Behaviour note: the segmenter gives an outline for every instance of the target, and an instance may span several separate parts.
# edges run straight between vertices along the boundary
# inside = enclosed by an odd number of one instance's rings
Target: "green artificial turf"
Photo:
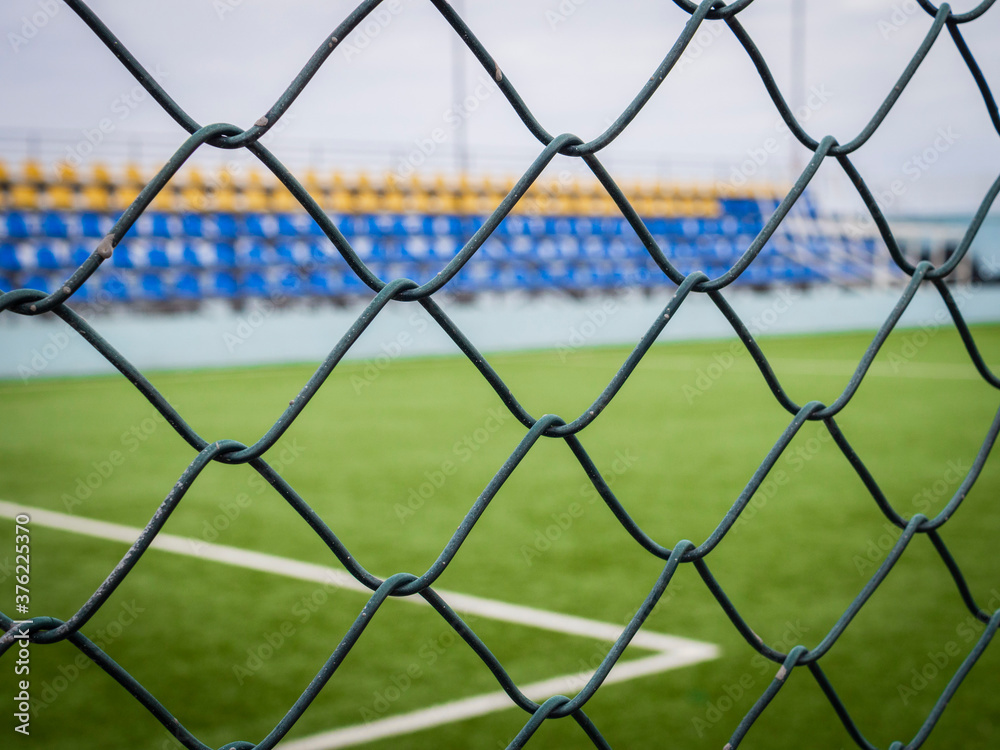
[[[420,575],[434,562],[473,502],[526,433],[467,359],[454,357],[341,364],[266,458],[311,505],[363,566],[380,577],[404,571]],[[203,741],[213,747],[238,739],[258,741],[279,721],[365,605],[364,595],[151,550],[83,632],[122,632],[106,650]],[[746,351],[729,341],[655,345],[608,407],[579,437],[627,510],[646,533],[665,546],[706,540],[793,417],[776,402]],[[897,536],[822,424],[808,423],[781,457],[741,520],[706,559],[710,569],[754,631],[778,649],[817,644],[860,592]],[[440,588],[624,624],[648,593],[664,564],[639,546],[604,506],[564,441],[542,439],[501,489],[438,584]],[[122,376],[0,383],[0,500],[133,526],[145,525],[195,454]],[[1000,401],[974,370],[953,327],[927,335],[901,329],[891,335],[871,372],[836,421],[899,512],[933,515],[950,499],[979,449]],[[878,748],[913,737],[983,628],[971,622],[948,572],[927,538],[920,535],[820,664],[861,731]],[[613,748],[721,748],[778,670],[748,647],[691,565],[683,565],[647,623],[649,629],[718,643],[723,655],[714,661],[602,688],[585,709]],[[451,631],[431,609],[390,601],[295,729],[294,737],[361,722],[409,667],[419,672],[379,718],[498,688],[494,677],[463,643],[437,647]],[[333,555],[295,512],[248,467],[211,464],[166,523],[166,533],[335,566]],[[150,379],[203,438],[254,442],[274,422],[311,374],[312,365],[150,374]],[[108,676],[92,666],[82,669],[32,721],[33,748],[175,748],[164,729]],[[626,359],[627,347],[493,355],[488,360],[533,417],[553,412],[569,422],[584,412]],[[68,618],[93,592],[125,551],[125,545],[36,527],[32,536],[32,614]],[[836,400],[872,337],[870,333],[763,338],[762,345],[788,395],[798,403]],[[943,535],[980,604],[999,608],[1000,464],[994,454]],[[807,669],[796,669],[740,747],[844,749],[855,745]],[[520,684],[574,671],[608,644],[483,619],[473,627]],[[984,750],[1000,743],[1000,706],[995,693],[1000,654],[994,643],[959,689],[925,747]],[[384,748],[503,748],[529,717],[514,709],[372,744]],[[74,665],[77,651],[65,643],[32,647],[32,684],[36,697]],[[569,719],[544,723],[529,748],[588,747],[584,733]],[[282,626],[295,631],[251,677],[233,670]],[[972,329],[988,363],[1000,368],[1000,326]],[[13,554],[13,523],[0,520],[0,561]],[[13,661],[0,660],[0,696],[13,690]],[[0,610],[12,612],[13,578],[0,582]],[[301,602],[322,599],[313,612]]]

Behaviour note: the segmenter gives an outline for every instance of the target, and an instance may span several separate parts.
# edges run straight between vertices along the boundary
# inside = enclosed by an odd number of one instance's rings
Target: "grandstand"
[[[77,291],[74,299],[86,303],[96,297],[158,309],[192,306],[211,298],[230,300],[237,306],[254,297],[280,301],[307,298],[343,302],[369,291],[290,193],[267,172],[189,166],[177,174],[116,249],[109,272]],[[669,284],[605,190],[597,183],[566,173],[535,184],[448,288],[459,299],[485,292],[556,292],[576,295],[627,288],[652,288]],[[403,277],[425,282],[450,260],[513,186],[511,178],[436,175],[432,177],[307,172],[300,179],[367,264],[384,279]],[[85,259],[152,175],[133,162],[114,169],[98,163],[80,171],[63,162],[50,169],[30,158],[10,169],[0,162],[0,289],[31,288],[51,292]],[[714,277],[731,266],[757,235],[785,192],[780,186],[636,181],[622,187],[660,246],[684,273],[699,269]],[[738,284],[760,288],[778,284],[882,285],[896,277],[874,261],[879,240],[873,227],[863,233],[819,217],[808,191]]]

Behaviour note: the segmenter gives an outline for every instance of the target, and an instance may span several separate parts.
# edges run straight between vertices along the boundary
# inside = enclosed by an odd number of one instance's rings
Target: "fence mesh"
[[[84,634],[82,629],[134,567],[208,463],[250,464],[316,531],[347,571],[373,594],[326,663],[284,717],[260,743],[229,742],[224,749],[272,748],[286,735],[358,641],[387,598],[422,596],[485,663],[514,704],[530,717],[508,747],[522,747],[546,719],[572,716],[596,747],[610,747],[584,709],[667,588],[680,564],[692,564],[750,648],[777,665],[775,676],[734,731],[727,747],[735,749],[796,668],[808,669],[836,711],[848,734],[859,747],[870,748],[820,663],[919,534],[928,535],[969,611],[986,627],[909,743],[894,742],[889,750],[922,746],[947,704],[1000,627],[1000,610],[990,613],[978,605],[940,533],[979,477],[1000,429],[1000,412],[995,416],[967,475],[941,512],[931,519],[920,512],[907,518],[894,508],[837,423],[837,415],[850,403],[880,349],[921,287],[932,286],[944,303],[978,373],[992,388],[1000,388],[1000,378],[988,368],[949,288],[949,277],[966,255],[1000,188],[1000,177],[988,189],[954,254],[940,265],[908,261],[851,156],[874,134],[945,30],[973,77],[995,128],[1000,135],[1000,115],[988,83],[962,33],[962,26],[980,19],[994,3],[987,0],[964,14],[916,0],[934,22],[896,83],[859,135],[844,144],[829,135],[816,140],[795,118],[754,42],[738,18],[753,1],[673,0],[690,17],[667,55],[626,109],[604,133],[588,143],[571,134],[551,135],[535,118],[501,68],[458,13],[444,0],[430,1],[477,58],[541,148],[540,154],[474,235],[434,277],[422,285],[403,277],[384,282],[364,263],[332,221],[289,170],[260,143],[340,43],[379,5],[380,0],[364,1],[329,35],[270,109],[246,130],[228,123],[199,124],[178,106],[85,2],[65,1],[159,104],[190,135],[140,193],[84,263],[52,295],[25,288],[0,294],[0,312],[29,316],[56,315],[74,329],[135,386],[197,454],[121,561],[80,609],[67,620],[38,616],[22,622],[1,613],[0,654],[9,650],[18,634],[39,645],[68,640],[127,690],[188,749],[208,750],[149,692]],[[196,433],[150,382],[67,303],[112,255],[118,242],[196,149],[247,149],[286,186],[375,296],[271,428],[253,446],[230,440],[208,441]],[[419,304],[475,366],[527,433],[479,496],[435,562],[420,576],[402,573],[381,580],[363,568],[318,515],[262,457],[297,418],[369,324],[393,301]],[[592,406],[570,423],[552,414],[536,418],[529,414],[479,351],[434,300],[479,249],[556,155],[582,159],[617,205],[662,272],[678,289]],[[587,684],[574,697],[555,695],[539,705],[524,694],[475,633],[433,589],[501,486],[532,447],[542,439],[564,439],[610,510],[639,546],[664,562],[661,575]],[[703,24],[725,24],[749,56],[784,123],[813,156],[764,227],[733,266],[714,279],[699,271],[685,275],[674,266],[597,156],[620,135],[654,94]],[[780,408],[792,419],[714,531],[700,545],[684,539],[669,547],[647,536],[614,495],[577,437],[610,403],[689,295],[708,295],[746,347]],[[709,569],[708,556],[722,542],[793,438],[809,421],[822,422],[887,520],[902,531],[886,558],[830,630],[813,646],[797,645],[786,654],[762,641],[739,613]],[[833,403],[795,403],[789,398],[750,331],[724,297],[723,291],[749,267],[827,158],[835,160],[851,180],[876,225],[892,261],[909,279],[890,315],[879,328],[842,393]]]

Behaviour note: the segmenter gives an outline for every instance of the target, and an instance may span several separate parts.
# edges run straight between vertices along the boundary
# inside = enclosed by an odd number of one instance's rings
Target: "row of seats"
[[[176,214],[148,211],[138,217],[126,236],[165,239],[232,239],[246,237],[275,239],[326,236],[319,225],[307,214]],[[432,236],[472,236],[486,221],[484,216],[382,214],[332,215],[331,220],[345,236],[399,237]],[[117,216],[109,213],[83,212],[78,213],[9,211],[0,215],[0,239],[51,238],[101,238],[111,231]],[[749,201],[726,201],[726,214],[720,217],[649,218],[643,222],[651,233],[692,237],[715,234],[731,235],[758,231],[763,224],[762,205]],[[626,219],[620,215],[616,217],[536,217],[508,216],[494,229],[493,236],[558,236],[633,235],[634,231]]]
[[[228,299],[277,299],[285,297],[342,297],[371,294],[370,290],[349,268],[323,268],[301,269],[287,266],[246,272],[222,271],[171,271],[157,273],[133,271],[98,272],[75,293],[72,303],[159,302],[215,298]],[[446,288],[450,292],[474,294],[489,291],[526,291],[567,290],[583,292],[631,287],[669,286],[666,276],[650,262],[628,261],[616,263],[468,264]],[[785,262],[751,265],[737,282],[743,284],[812,283],[827,279],[821,271]],[[20,287],[52,292],[64,281],[62,276],[36,274],[18,281],[0,272],[0,288],[7,290]],[[428,280],[436,269],[412,266],[373,267],[383,281],[403,276],[422,282]],[[712,277],[725,273],[728,266],[712,265],[700,269]]]
[[[253,239],[241,239],[234,242],[126,240],[117,246],[108,265],[124,269],[204,269],[285,265],[329,264],[342,256],[335,246],[327,240],[299,241],[275,243]],[[488,238],[477,252],[478,256],[495,261],[530,260],[622,259],[644,257],[649,251],[635,235],[628,237],[551,237],[538,240],[526,237]],[[0,270],[15,272],[77,268],[92,254],[96,243],[72,243],[56,240],[0,242]],[[363,237],[351,238],[351,247],[362,260],[381,262],[406,261],[430,261],[447,262],[464,247],[458,237],[412,237],[405,240]],[[754,234],[728,236],[720,235],[678,239],[674,237],[653,235],[658,245],[670,258],[696,258],[724,262],[742,254],[752,241]],[[820,253],[819,238],[808,241]]]
[[[352,174],[333,172],[324,174],[309,168],[300,176],[303,186],[324,210],[340,213],[452,213],[471,215],[490,213],[514,186],[514,178],[439,174],[425,178],[415,174],[404,179],[392,174],[373,176],[363,172]],[[115,171],[100,163],[80,170],[64,161],[46,169],[39,161],[27,160],[19,170],[10,170],[0,161],[0,209],[119,211],[130,205],[154,173],[132,162]],[[153,208],[164,211],[225,212],[301,212],[298,202],[269,172],[236,164],[208,172],[196,166],[183,167],[153,201]],[[727,183],[683,183],[661,180],[627,181],[620,186],[642,216],[718,216],[723,212],[719,202],[727,198],[771,200],[781,195],[781,189],[769,184],[750,184],[737,188]],[[513,211],[518,214],[587,215],[614,215],[619,212],[612,199],[596,180],[563,173],[557,178],[539,178]]]

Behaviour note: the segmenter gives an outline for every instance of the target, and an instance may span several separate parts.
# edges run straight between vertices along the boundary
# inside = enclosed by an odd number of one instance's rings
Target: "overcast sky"
[[[381,12],[345,39],[288,112],[287,122],[268,144],[281,157],[300,160],[307,147],[329,164],[397,166],[438,128],[446,133],[431,162],[451,165],[456,143],[466,142],[473,165],[519,174],[540,148],[469,52],[463,51],[468,114],[455,126],[454,34],[428,0],[384,0]],[[316,48],[355,5],[343,0],[93,0],[90,5],[190,115],[202,124],[224,121],[248,127],[269,108]],[[605,129],[642,87],[679,34],[688,15],[669,0],[464,0],[463,15],[545,128],[590,139]],[[8,159],[24,151],[24,132],[37,132],[59,148],[45,152],[49,161],[79,148],[103,121],[109,126],[87,161],[117,159],[126,143],[146,142],[157,159],[180,144],[185,134],[158,106],[135,89],[135,81],[74,13],[58,0],[4,0],[0,7],[1,148]],[[634,174],[703,174],[709,166],[721,180],[775,138],[761,172],[784,177],[791,163],[803,163],[809,153],[777,126],[778,115],[745,52],[722,22],[707,22],[685,57],[624,134],[602,154],[623,180]],[[858,152],[854,160],[875,189],[886,191],[895,180],[903,188],[886,208],[892,211],[923,211],[935,206],[971,211],[1000,171],[1000,142],[973,81],[945,31],[877,135]],[[805,55],[801,71],[809,108],[804,126],[816,139],[831,133],[843,143],[856,135],[887,95],[932,23],[913,0],[801,0],[806,5]],[[790,0],[758,0],[740,15],[790,101],[803,102],[792,86]],[[1000,9],[994,8],[981,20],[961,27],[988,81],[1000,89]],[[832,160],[823,168],[817,189],[842,202],[847,181]],[[956,12],[975,6],[970,0],[956,0]],[[348,144],[355,153],[336,153]]]

